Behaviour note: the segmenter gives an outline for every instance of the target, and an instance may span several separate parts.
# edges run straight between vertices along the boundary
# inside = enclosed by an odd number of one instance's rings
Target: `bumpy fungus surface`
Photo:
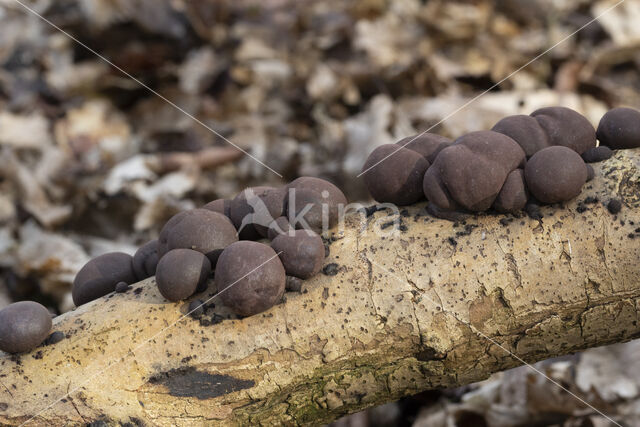
[[[605,145],[613,149],[628,149],[640,147],[640,112],[634,109],[633,108],[615,108],[607,112],[602,118],[599,123],[597,131],[597,137],[602,145]]]
[[[157,250],[158,246],[158,240],[154,239],[141,246],[136,252],[133,257],[133,267],[136,277],[139,281],[154,275],[158,261],[158,254]]]
[[[281,216],[283,212],[283,208],[285,189],[263,186],[246,189],[240,193],[231,201],[229,210],[231,219],[234,225],[239,231],[240,239],[245,240],[254,240],[267,236],[268,226],[272,220]]]
[[[404,148],[396,144],[386,144],[378,147],[369,155],[363,167],[365,183],[371,195],[376,201],[391,203],[401,206],[416,203],[424,197],[422,190],[422,179],[430,164],[423,155],[416,151]]]
[[[514,213],[523,209],[525,206],[529,197],[525,181],[523,169],[516,169],[509,174],[494,203],[494,207],[497,211],[502,212]]]
[[[329,227],[335,225],[339,218],[339,205],[347,205],[347,200],[341,190],[333,184],[323,179],[312,177],[300,177],[288,184],[285,188],[284,213],[295,228],[302,228],[302,224],[298,221],[294,221],[296,217],[301,217],[310,228],[315,231],[321,231],[323,227],[323,216],[326,216]]]
[[[493,131],[478,131],[463,136],[456,140],[454,144],[442,150],[436,158],[435,162],[425,173],[423,183],[423,191],[429,201],[444,211],[461,208],[471,211],[483,211],[492,206],[508,176],[513,170],[523,167],[526,161],[524,151],[514,140],[507,136]]]
[[[554,146],[542,150],[535,154],[527,163],[525,169],[525,177],[528,189],[538,200],[544,203],[554,203],[571,200],[579,194],[587,179],[587,168],[581,157],[574,151],[566,147]]]
[[[132,257],[127,254],[119,252],[112,252],[96,257],[83,266],[76,276],[73,283],[72,290],[72,297],[75,305],[79,306],[113,292],[117,283],[123,281],[127,283],[135,283],[137,280],[133,268]]]
[[[318,273],[321,269],[324,258],[325,248],[321,238],[318,234],[309,230],[297,230],[290,234],[282,234],[276,237],[271,244],[271,247],[278,253],[284,267],[287,275],[298,277],[302,279],[307,279]]]
[[[48,338],[52,325],[51,315],[45,307],[38,303],[30,301],[22,301],[11,304],[0,311],[0,350],[10,353],[20,353],[30,351],[39,345]]]
[[[249,241],[239,241],[228,246],[223,252],[216,267],[215,282],[224,304],[230,308],[237,314],[243,316],[250,316],[264,311],[281,301],[285,288],[285,270],[275,251],[270,247],[261,243]]]
[[[609,159],[613,155],[613,151],[607,146],[602,145],[600,146],[591,148],[581,154],[583,159],[586,163],[593,163],[603,161]]]
[[[552,146],[564,146],[569,148],[580,154],[591,148],[596,146],[596,134],[595,130],[589,121],[581,114],[571,109],[563,107],[546,107],[535,111],[530,115],[536,119],[547,135],[549,142]]]
[[[163,257],[169,250],[180,248],[192,249],[205,254],[214,266],[223,249],[238,239],[236,230],[230,220],[222,214],[205,209],[194,209],[177,214],[166,223],[161,232],[158,241],[158,256]]]
[[[440,151],[453,143],[450,139],[440,135],[432,133],[425,133],[404,138],[396,143],[396,144],[420,154],[431,164],[432,164]]]
[[[200,285],[206,281],[211,272],[211,264],[208,258],[200,252],[189,249],[173,249],[163,256],[158,263],[156,275],[156,283],[161,294],[170,301],[178,301],[183,300],[194,294]]]

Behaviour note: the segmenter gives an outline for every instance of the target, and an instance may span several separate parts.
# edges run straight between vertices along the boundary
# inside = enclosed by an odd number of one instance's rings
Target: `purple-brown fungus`
[[[119,252],[112,252],[96,257],[83,266],[77,274],[74,280],[72,288],[72,297],[76,307],[113,292],[117,283],[123,281],[127,283],[136,283],[137,279],[133,268],[132,257],[127,254]]]
[[[243,316],[250,316],[267,310],[281,300],[285,289],[285,269],[275,251],[267,245],[261,243],[249,241],[239,241],[228,246],[221,255],[216,266],[215,282],[224,304],[230,308],[237,314]]]
[[[553,146],[544,149],[535,154],[527,163],[525,169],[525,177],[527,186],[532,195],[541,202],[549,204],[571,200],[579,194],[587,179],[587,168],[580,155],[573,150],[562,146]]]
[[[287,275],[298,277],[302,279],[307,279],[315,275],[320,271],[324,259],[325,249],[322,239],[319,235],[310,230],[296,230],[291,233],[283,234],[278,236],[272,241],[271,246],[279,255]]]
[[[514,213],[523,209],[527,202],[529,197],[524,176],[524,170],[519,168],[514,170],[509,174],[498,195],[493,205],[497,211],[507,213]]]
[[[158,256],[163,257],[169,250],[180,248],[192,249],[202,253],[207,256],[213,265],[224,248],[238,239],[236,230],[229,218],[219,213],[204,209],[196,209],[178,213],[166,223],[161,232],[158,241]]]
[[[169,301],[178,301],[186,299],[195,293],[201,284],[205,283],[211,272],[211,264],[208,258],[200,252],[189,249],[178,248],[170,251],[162,257],[158,263],[156,274],[156,280],[159,291]]]
[[[621,107],[615,108],[607,112],[602,118],[599,123],[597,131],[597,137],[601,144],[609,147],[612,149],[628,149],[640,147],[640,112],[634,109]]]
[[[158,246],[158,240],[155,239],[148,242],[139,248],[134,255],[132,263],[135,275],[139,281],[154,275],[158,261],[158,254],[157,250]]]
[[[205,209],[222,214],[230,218],[230,206],[231,200],[227,199],[217,199],[202,206],[202,209]]]
[[[546,132],[534,117],[526,115],[512,115],[504,118],[495,124],[491,130],[508,136],[518,143],[526,153],[527,158],[529,158],[538,151],[549,146],[550,142]]]
[[[342,191],[333,184],[323,179],[312,177],[301,177],[287,184],[284,202],[284,215],[288,217],[292,226],[297,229],[308,227],[317,232],[322,232],[324,223],[330,228],[338,222],[340,207],[347,205],[347,200]]]
[[[425,173],[423,183],[423,191],[429,201],[437,206],[440,210],[449,211],[461,208],[471,211],[483,211],[492,206],[509,174],[516,169],[523,167],[526,161],[524,151],[514,140],[507,136],[493,131],[478,131],[463,136],[456,140],[454,144],[442,150],[436,158],[435,162]]]
[[[276,218],[280,217],[283,213],[283,208],[285,189],[263,186],[246,189],[237,195],[230,203],[230,217],[234,225],[239,231],[240,240],[256,240],[262,237],[266,237],[269,224]]]
[[[564,146],[569,148],[580,154],[584,153],[588,149],[596,146],[596,131],[586,117],[571,109],[564,107],[546,107],[535,111],[530,115],[535,118],[544,130],[549,140],[550,146]]]
[[[602,145],[600,146],[591,148],[584,152],[581,156],[586,163],[593,163],[603,161],[609,159],[613,155],[613,151],[607,146]]]
[[[420,154],[431,164],[432,164],[440,151],[453,143],[453,141],[446,137],[432,133],[424,133],[404,138],[396,143],[397,144]]]
[[[363,167],[364,179],[370,194],[378,202],[392,203],[401,206],[413,204],[424,198],[422,190],[422,179],[430,164],[423,155],[413,150],[401,147],[397,144],[386,144],[378,147],[369,155]]]
[[[11,304],[0,311],[0,350],[10,353],[20,353],[30,351],[42,343],[48,338],[52,325],[51,315],[45,307],[38,303],[31,301],[22,301]]]

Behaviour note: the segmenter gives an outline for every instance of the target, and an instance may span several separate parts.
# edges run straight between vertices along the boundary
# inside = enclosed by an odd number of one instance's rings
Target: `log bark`
[[[544,218],[540,221],[525,217],[509,220],[503,215],[481,215],[456,224],[424,215],[424,204],[409,207],[400,217],[402,225],[396,235],[380,237],[375,231],[387,231],[389,219],[384,211],[374,213],[363,223],[357,213],[349,216],[344,231],[335,230],[325,273],[304,282],[303,293],[287,293],[285,302],[260,315],[242,319],[226,319],[224,308],[216,299],[200,320],[184,317],[186,303],[168,303],[158,294],[152,278],[135,285],[128,293],[110,295],[55,318],[54,330],[63,331],[68,338],[20,356],[0,355],[0,423],[42,425],[81,424],[101,419],[111,423],[156,425],[319,424],[356,411],[428,389],[458,386],[484,379],[493,373],[522,364],[509,351],[528,363],[585,349],[640,337],[640,220],[640,150],[618,151],[611,160],[595,165],[596,177],[571,204],[542,208]],[[624,201],[622,212],[613,216],[605,206],[612,197]]]

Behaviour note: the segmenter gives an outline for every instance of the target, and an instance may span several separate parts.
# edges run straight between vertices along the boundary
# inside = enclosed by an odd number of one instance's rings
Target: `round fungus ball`
[[[210,202],[201,207],[205,209],[222,214],[230,218],[230,199],[217,199]]]
[[[511,172],[508,176],[493,205],[497,211],[507,213],[514,213],[523,209],[528,201],[528,193],[524,176],[524,170],[519,168]]]
[[[97,257],[91,260],[80,269],[74,280],[72,288],[72,297],[75,305],[78,306],[99,298],[114,291],[116,284],[122,281],[128,283],[135,283],[137,280],[133,267],[133,260],[131,256],[127,254],[119,252],[112,252]]]
[[[460,208],[471,211],[481,211],[486,210],[493,205],[510,173],[515,169],[523,167],[526,161],[526,156],[522,149],[514,140],[507,136],[493,131],[478,131],[463,136],[456,140],[454,144],[442,150],[431,167],[425,173],[423,183],[423,191],[428,200],[440,210],[445,211],[452,211]]]
[[[200,285],[204,284],[211,273],[211,264],[208,258],[200,252],[189,249],[180,248],[171,250],[161,258],[157,265],[156,278],[156,283],[161,294],[169,301],[178,301],[186,299],[195,293],[198,289]]]
[[[282,263],[274,250],[267,245],[261,243],[249,241],[239,241],[228,246],[221,255],[216,266],[215,282],[224,304],[230,308],[237,314],[243,316],[250,316],[265,311],[280,301],[284,293],[286,276]]]
[[[527,158],[529,158],[538,151],[550,145],[549,139],[545,131],[534,117],[526,115],[513,115],[504,118],[497,122],[491,130],[508,136],[518,143],[526,153]]]
[[[413,204],[423,199],[424,195],[422,191],[422,179],[430,164],[423,155],[414,150],[402,147],[396,144],[386,144],[378,147],[369,155],[363,167],[364,179],[370,194],[376,201],[391,203],[401,206]]]
[[[628,108],[614,108],[606,113],[600,121],[597,131],[597,137],[601,144],[609,147],[612,149],[628,149],[640,147],[640,112],[634,109]]]
[[[205,209],[196,209],[178,213],[167,222],[160,233],[158,241],[158,256],[163,257],[169,250],[180,248],[191,249],[202,253],[207,256],[213,265],[224,248],[238,239],[236,230],[230,220],[222,214]]]
[[[424,133],[404,138],[396,143],[396,144],[420,154],[431,164],[432,164],[440,151],[453,143],[450,139],[440,135],[432,133]]]
[[[48,338],[52,325],[51,315],[45,307],[38,303],[31,301],[22,301],[11,304],[0,311],[0,350],[10,353],[20,353],[29,351],[35,348]]]
[[[264,186],[247,188],[237,195],[230,203],[230,217],[234,225],[239,231],[240,240],[256,240],[262,237],[266,237],[269,224],[276,218],[280,217],[283,213],[283,208],[285,189]]]
[[[287,275],[294,276],[303,279],[308,279],[316,274],[320,271],[324,259],[325,249],[322,239],[319,235],[312,231],[308,230],[296,230],[289,234],[282,234],[278,236],[272,241],[271,246],[279,255]]]
[[[551,146],[564,146],[569,148],[580,154],[591,148],[596,146],[596,131],[586,117],[571,109],[563,107],[546,107],[535,111],[530,115],[535,118],[545,132]]]
[[[132,264],[134,272],[138,281],[154,276],[158,260],[158,254],[157,250],[158,246],[158,240],[155,239],[148,242],[137,250],[133,257]]]
[[[587,168],[580,155],[567,147],[553,146],[544,149],[535,154],[527,163],[525,169],[525,178],[528,189],[535,198],[544,203],[556,203],[571,200],[579,194],[587,179]]]
[[[586,163],[593,163],[603,161],[609,159],[613,155],[613,151],[607,146],[602,145],[600,146],[591,148],[581,154],[583,159]]]
[[[321,232],[325,223],[328,227],[332,227],[338,222],[340,210],[340,206],[346,206],[347,200],[342,191],[333,184],[328,181],[319,178],[311,177],[300,177],[288,184],[285,188],[286,190],[284,202],[284,214],[288,217],[290,222],[294,228],[305,228],[305,224],[312,230]]]

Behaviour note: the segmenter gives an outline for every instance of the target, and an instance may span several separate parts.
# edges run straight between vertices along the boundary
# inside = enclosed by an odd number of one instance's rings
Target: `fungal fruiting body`
[[[601,144],[607,146],[612,149],[628,149],[640,147],[640,112],[634,109],[633,108],[615,108],[607,112],[601,119],[597,129],[597,137]]]
[[[311,230],[296,230],[289,233],[280,234],[272,241],[271,246],[279,255],[285,269],[287,275],[294,276],[303,279],[307,279],[317,274],[320,270],[324,259],[325,249],[324,245],[320,236]]]
[[[161,258],[158,264],[156,272],[156,280],[159,291],[164,297],[170,301],[178,301],[183,300],[191,296],[198,290],[199,286],[205,283],[211,272],[211,264],[208,258],[200,252],[189,249],[180,248],[171,250]]]
[[[141,246],[136,252],[133,257],[132,263],[135,275],[138,280],[142,280],[155,274],[156,267],[159,259],[158,256],[158,240],[154,239]]]
[[[261,243],[249,241],[239,241],[228,246],[221,255],[216,266],[215,284],[223,302],[237,314],[243,316],[250,316],[265,311],[280,301],[285,290],[285,270],[276,252],[269,246]]]
[[[108,294],[114,291],[116,284],[120,282],[133,283],[138,282],[133,268],[132,257],[127,254],[119,252],[112,252],[96,257],[85,264],[75,277],[72,288],[72,297],[75,305],[79,306]]]
[[[161,259],[169,250],[180,248],[192,249],[202,253],[210,259],[211,263],[215,264],[218,256],[226,246],[238,240],[237,232],[230,220],[222,214],[205,209],[194,209],[179,213],[170,219],[163,228],[160,234],[158,246],[158,254]]]
[[[554,203],[567,201],[572,199],[578,195],[587,179],[587,171],[584,161],[576,152],[566,147],[558,146],[552,146],[537,152],[527,163],[525,170],[525,178],[529,189],[534,197],[544,203]]]
[[[325,225],[331,227],[336,224],[339,218],[340,206],[347,205],[347,200],[342,191],[329,181],[313,177],[300,177],[285,186],[284,215],[288,217],[291,225],[296,229],[307,228],[321,233]]]
[[[588,120],[576,111],[563,107],[547,107],[536,110],[530,115],[516,115],[505,117],[493,126],[492,130],[509,136],[521,146],[529,158],[542,149],[558,145],[567,147],[580,154],[596,146],[596,136],[594,128]]]
[[[10,353],[20,353],[30,351],[45,341],[49,335],[52,325],[51,315],[45,307],[38,303],[31,301],[22,301],[11,304],[0,311],[0,350]]]
[[[381,202],[393,203],[400,206],[409,205],[417,202],[424,198],[422,190],[422,178],[431,164],[424,156],[417,152],[396,144],[386,144],[378,147],[371,153],[363,167],[364,179],[369,192],[376,201]]]
[[[465,135],[458,139],[450,146],[442,150],[435,159],[434,163],[427,171],[423,179],[423,189],[425,196],[442,210],[454,210],[460,208],[470,211],[481,211],[486,210],[492,206],[508,176],[511,172],[524,166],[525,160],[525,154],[521,147],[510,137],[493,131],[478,131]]]

